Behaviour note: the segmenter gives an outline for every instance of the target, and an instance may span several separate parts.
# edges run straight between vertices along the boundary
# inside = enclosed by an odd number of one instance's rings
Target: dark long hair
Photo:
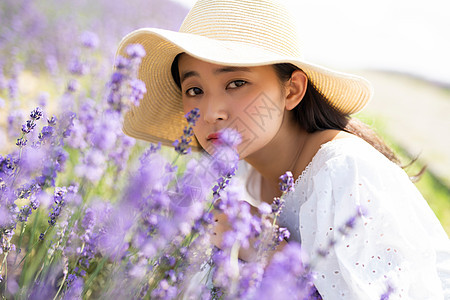
[[[320,94],[309,80],[306,93],[302,101],[293,110],[296,120],[301,127],[310,133],[328,129],[342,130],[355,135],[363,139],[396,164],[400,164],[399,160],[394,153],[378,135],[367,125],[361,121],[341,113],[330,105],[324,96]],[[290,79],[293,72],[300,69],[290,63],[273,64],[273,66],[282,85]]]

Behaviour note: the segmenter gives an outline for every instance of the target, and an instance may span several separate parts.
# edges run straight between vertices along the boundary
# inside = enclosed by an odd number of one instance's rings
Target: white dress
[[[291,233],[291,239],[301,243],[303,249],[309,257],[317,256],[317,250],[326,248],[331,238],[335,238],[338,242],[329,249],[329,254],[324,258],[319,260],[314,269],[316,275],[315,286],[324,299],[379,299],[382,294],[387,291],[387,283],[395,289],[388,299],[450,299],[450,243],[447,235],[427,203],[403,170],[389,160],[363,140],[354,137],[334,140],[323,144],[308,166],[295,183],[295,190],[286,195],[286,203],[279,220],[280,225],[288,228]],[[348,236],[344,236],[338,232],[338,228],[345,224],[356,212],[359,207],[365,209],[366,214],[358,220]],[[259,195],[261,176],[254,171],[249,179],[249,193]]]

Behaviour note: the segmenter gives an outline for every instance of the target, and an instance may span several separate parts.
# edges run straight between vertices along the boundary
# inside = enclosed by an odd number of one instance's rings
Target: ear
[[[295,70],[292,74],[290,80],[286,84],[285,89],[286,87],[285,100],[285,106],[287,110],[291,110],[295,108],[300,102],[303,98],[306,92],[308,80],[307,75],[303,71],[299,70]]]

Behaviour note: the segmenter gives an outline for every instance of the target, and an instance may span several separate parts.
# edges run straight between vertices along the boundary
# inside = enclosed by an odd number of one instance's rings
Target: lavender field
[[[123,134],[121,128],[123,115],[131,104],[137,105],[145,92],[145,85],[134,76],[144,52],[137,44],[126,49],[128,56],[115,59],[115,50],[121,38],[133,29],[152,26],[177,30],[187,12],[185,6],[166,0],[93,1],[45,0],[3,0],[0,4],[0,295],[4,299],[284,299],[297,295],[297,299],[321,299],[312,283],[314,264],[326,257],[327,248],[349,233],[364,213],[358,210],[339,230],[339,234],[313,257],[306,257],[298,244],[291,242],[269,260],[271,251],[290,235],[287,230],[276,225],[276,221],[283,207],[283,195],[292,189],[294,180],[289,172],[280,177],[281,198],[276,198],[272,205],[264,204],[252,212],[248,203],[240,200],[239,184],[235,178],[238,157],[233,148],[240,138],[236,132],[226,131],[222,136],[224,143],[212,157],[189,152],[189,145],[198,112],[194,110],[186,116],[189,124],[173,148],[137,141]],[[220,251],[209,242],[216,213],[225,213],[233,226],[225,233]],[[251,240],[258,259],[245,262],[238,258],[239,249],[248,248]],[[388,284],[380,299],[388,299],[392,289]]]

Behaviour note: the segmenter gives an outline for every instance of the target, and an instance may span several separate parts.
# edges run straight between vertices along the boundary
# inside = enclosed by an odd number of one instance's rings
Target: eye
[[[185,93],[189,96],[195,96],[202,93],[202,90],[201,89],[197,87],[195,87],[188,89]]]
[[[234,80],[236,81],[232,81],[229,85],[229,87],[234,88],[240,87],[246,84],[247,82],[243,80]]]

